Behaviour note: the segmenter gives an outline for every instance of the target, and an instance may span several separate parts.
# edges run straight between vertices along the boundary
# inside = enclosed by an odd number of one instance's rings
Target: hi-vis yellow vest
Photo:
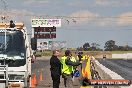
[[[81,61],[83,61],[89,59],[91,57],[88,55],[83,55],[81,59]],[[79,60],[79,57],[77,55],[77,60]]]
[[[60,61],[61,61],[62,67],[61,68],[61,72],[67,74],[71,74],[74,69],[73,66],[68,65],[67,66],[65,62],[67,58],[66,56],[63,56]],[[76,59],[73,57],[72,56],[70,60],[74,62],[76,62]]]

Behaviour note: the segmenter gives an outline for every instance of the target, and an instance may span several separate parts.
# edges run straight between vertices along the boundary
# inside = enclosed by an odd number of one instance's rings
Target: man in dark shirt
[[[61,71],[61,63],[59,59],[58,58],[58,57],[60,54],[59,50],[55,50],[54,49],[53,54],[50,60],[50,64],[51,68],[50,68],[52,80],[53,80],[53,88],[59,88],[60,81]]]

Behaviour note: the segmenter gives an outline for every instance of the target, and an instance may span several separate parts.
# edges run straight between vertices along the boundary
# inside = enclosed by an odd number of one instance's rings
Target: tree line
[[[105,43],[104,50],[105,51],[132,51],[132,47],[128,45],[123,46],[119,45],[116,45],[116,42],[113,40],[109,40]],[[82,51],[103,51],[103,49],[99,48],[100,45],[96,43],[91,43],[91,44],[87,42],[88,43],[84,43],[83,46],[77,48],[77,50]]]

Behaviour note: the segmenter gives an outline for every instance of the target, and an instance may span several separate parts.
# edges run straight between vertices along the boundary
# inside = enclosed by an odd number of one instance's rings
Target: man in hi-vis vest
[[[69,88],[73,88],[73,81],[72,80],[74,68],[75,66],[79,66],[82,62],[77,61],[72,55],[71,51],[70,50],[66,50],[65,52],[65,56],[61,57],[61,61],[60,59],[62,65],[61,68],[62,76],[64,79],[64,83],[65,87]]]

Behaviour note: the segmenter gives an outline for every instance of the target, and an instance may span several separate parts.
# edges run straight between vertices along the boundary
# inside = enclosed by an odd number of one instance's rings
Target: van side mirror
[[[31,46],[32,50],[37,50],[37,39],[35,38],[31,38]]]

